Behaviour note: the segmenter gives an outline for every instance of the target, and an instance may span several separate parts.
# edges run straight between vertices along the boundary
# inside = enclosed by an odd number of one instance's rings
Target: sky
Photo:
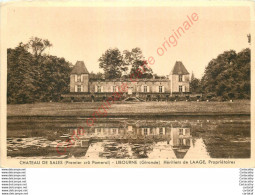
[[[185,66],[190,73],[194,73],[197,78],[201,78],[209,61],[216,57],[221,53],[228,50],[234,50],[238,52],[245,48],[249,47],[247,36],[250,31],[250,12],[248,7],[220,7],[215,7],[71,7],[10,7],[8,10],[7,20],[8,48],[14,48],[21,42],[26,43],[32,37],[38,37],[49,40],[53,45],[46,53],[64,58],[73,64],[80,60],[84,61],[89,72],[103,72],[99,67],[98,60],[107,49],[117,47],[122,51],[131,49],[137,47],[141,48],[146,59],[151,56],[155,59],[155,64],[151,65],[153,72],[159,75],[168,75],[173,67],[176,61],[182,61]],[[186,30],[178,40],[178,44],[174,47],[168,47],[162,56],[157,55],[157,50],[181,25],[191,17],[194,12],[198,15],[198,20],[194,21],[190,28]]]

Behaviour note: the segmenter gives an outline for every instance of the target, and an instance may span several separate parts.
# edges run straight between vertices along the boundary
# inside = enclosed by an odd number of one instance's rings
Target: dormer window
[[[183,80],[183,75],[179,75],[179,82],[182,82]]]

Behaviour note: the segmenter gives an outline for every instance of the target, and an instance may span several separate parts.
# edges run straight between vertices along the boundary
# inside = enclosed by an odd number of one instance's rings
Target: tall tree
[[[52,47],[52,45],[49,40],[45,39],[43,39],[36,37],[31,37],[29,41],[25,46],[28,48],[26,49],[31,49],[33,54],[34,54],[35,57],[41,56],[43,52],[44,50],[45,52],[45,49]]]
[[[105,74],[105,77],[109,79],[119,78],[123,75],[121,74],[127,70],[126,64],[124,63],[123,56],[118,48],[113,48],[115,49],[108,49],[99,59],[99,67],[103,69]]]
[[[8,103],[30,103],[40,101],[55,101],[60,100],[61,94],[69,91],[69,78],[71,69],[68,62],[63,58],[59,58],[55,56],[47,55],[42,55],[42,53],[45,48],[44,46],[40,50],[38,46],[35,52],[30,53],[29,50],[28,43],[26,44],[20,43],[19,46],[14,49],[7,49],[7,99]]]
[[[124,53],[124,60],[126,65],[131,66],[129,75],[136,75],[138,70],[142,70],[143,73],[140,76],[140,78],[152,78],[153,76],[153,72],[151,68],[147,68],[149,67],[145,65],[148,63],[145,61],[145,57],[143,56],[142,51],[140,48],[136,47],[137,48],[134,48],[130,51],[126,50],[122,53]]]
[[[69,63],[63,58],[59,58],[55,56],[43,56],[41,60],[42,60],[41,71],[40,76],[41,74],[40,86],[39,91],[41,95],[39,97],[41,101],[58,101],[63,93],[67,93],[69,91],[70,75],[71,68],[69,67]]]
[[[24,46],[21,43],[19,46],[14,49],[8,49],[7,52],[7,102],[10,103],[30,103],[34,101],[34,95],[36,90],[36,86],[34,84],[34,73],[31,66],[34,62],[34,60],[33,55],[25,50]]]
[[[190,89],[192,93],[201,93],[201,84],[199,79],[195,78],[195,76],[193,72],[192,72],[191,76]]]
[[[216,59],[211,60],[205,70],[205,73],[202,79],[202,88],[204,93],[209,94],[213,94],[217,96],[221,97],[225,99],[232,98],[250,98],[250,50],[248,48],[236,54],[234,50],[227,51],[222,54],[218,55]]]

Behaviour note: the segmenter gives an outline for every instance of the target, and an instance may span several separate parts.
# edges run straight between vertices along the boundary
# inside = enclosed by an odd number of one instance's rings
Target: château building
[[[127,91],[123,94],[120,100],[127,100],[134,99],[140,101],[148,101],[157,100],[168,101],[172,97],[181,96],[185,96],[190,93],[190,75],[189,73],[181,61],[177,61],[174,66],[172,70],[169,74],[166,79],[144,79],[138,78],[132,79],[128,78],[126,79],[122,78],[118,79],[109,79],[91,80],[89,72],[86,67],[83,61],[77,61],[71,72],[70,79],[70,93],[62,95],[62,97],[71,101],[102,101],[109,97],[112,97],[113,93],[118,92],[119,87],[125,82],[127,86]]]

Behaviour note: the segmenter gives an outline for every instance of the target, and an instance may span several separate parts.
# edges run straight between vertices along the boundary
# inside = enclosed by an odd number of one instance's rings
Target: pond
[[[251,145],[250,134],[250,116],[187,116],[185,117],[179,116],[173,117],[156,117],[108,118],[102,118],[97,120],[92,127],[88,127],[86,122],[87,118],[77,117],[9,117],[7,128],[7,154],[8,158],[36,158],[57,159],[66,158],[89,159],[194,159],[217,158],[250,158]]]

